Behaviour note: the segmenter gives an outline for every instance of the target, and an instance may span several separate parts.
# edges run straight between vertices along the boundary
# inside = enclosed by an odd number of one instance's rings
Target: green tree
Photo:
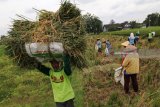
[[[120,27],[120,24],[110,24],[108,27],[108,31],[115,31],[119,30],[118,27]]]
[[[135,28],[136,28],[136,21],[131,21],[130,24],[132,29]]]
[[[85,28],[87,33],[91,33],[98,34],[103,31],[102,26],[102,21],[96,16],[92,15],[88,13],[87,14],[83,16],[83,17],[85,21]]]
[[[135,28],[139,28],[143,25],[141,23],[137,23],[136,21],[130,21],[130,24],[132,29]]]
[[[147,27],[150,26],[160,26],[160,14],[158,13],[151,13],[153,14],[149,14],[146,19],[145,19],[143,23],[145,23]]]
[[[160,15],[159,13],[158,22],[158,26],[160,26]]]
[[[33,66],[37,61],[33,58],[29,56],[28,55],[25,50],[25,42],[26,42],[24,38],[24,37],[26,33],[27,32],[33,30],[35,26],[35,22],[30,21],[26,20],[14,20],[12,26],[8,32],[7,38],[3,40],[3,44],[6,46],[5,50],[5,54],[11,57],[13,57],[14,60],[16,64],[23,68],[31,68],[35,67]]]
[[[3,42],[6,37],[5,35],[0,35],[0,45],[4,43]]]
[[[7,36],[3,35],[0,35],[0,40],[6,39],[4,38]]]

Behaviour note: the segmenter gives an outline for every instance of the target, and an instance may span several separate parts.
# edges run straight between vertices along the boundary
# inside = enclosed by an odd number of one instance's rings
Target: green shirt
[[[75,97],[74,92],[71,85],[69,78],[65,73],[63,69],[62,70],[58,72],[53,72],[55,71],[51,69],[49,73],[50,74],[50,78],[52,86],[54,97],[55,102],[64,102],[74,98]]]
[[[152,33],[149,33],[149,34],[148,38],[151,39],[152,39]]]

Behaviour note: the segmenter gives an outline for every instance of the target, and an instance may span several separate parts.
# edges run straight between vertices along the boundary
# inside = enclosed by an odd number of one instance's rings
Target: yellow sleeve
[[[127,67],[130,61],[128,60],[130,59],[128,55],[127,55],[124,60],[122,64],[123,67]]]

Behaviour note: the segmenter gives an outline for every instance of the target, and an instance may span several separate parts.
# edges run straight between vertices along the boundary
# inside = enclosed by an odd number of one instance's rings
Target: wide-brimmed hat
[[[126,52],[133,52],[137,50],[137,47],[136,47],[132,45],[128,45],[124,50]]]
[[[129,44],[129,41],[128,41],[121,43],[122,46],[126,46],[126,48]]]
[[[97,38],[97,40],[100,40],[100,38]]]

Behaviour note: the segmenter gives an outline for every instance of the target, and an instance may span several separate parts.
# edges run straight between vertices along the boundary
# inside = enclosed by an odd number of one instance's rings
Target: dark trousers
[[[125,74],[124,77],[125,82],[124,87],[125,93],[129,93],[129,89],[130,77],[132,81],[132,85],[135,92],[138,92],[138,85],[137,78],[137,74],[128,74],[130,75]]]
[[[74,104],[73,99],[70,99],[70,100],[63,102],[56,102],[56,107],[74,107]]]
[[[152,38],[151,40],[149,37],[148,42],[152,42]]]

